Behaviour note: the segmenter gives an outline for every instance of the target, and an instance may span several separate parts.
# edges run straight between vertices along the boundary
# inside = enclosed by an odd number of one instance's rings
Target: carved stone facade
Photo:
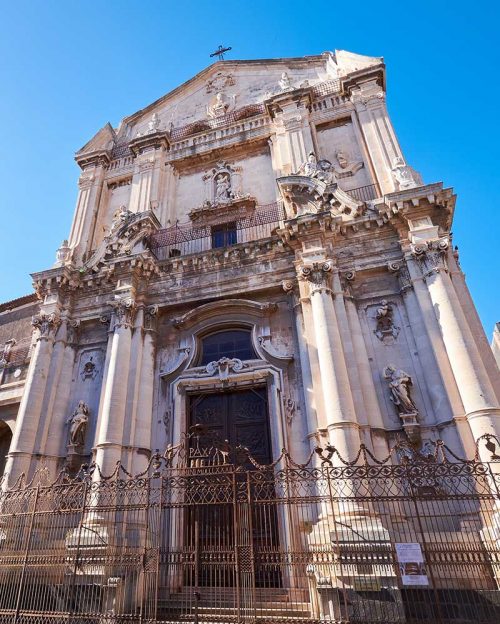
[[[345,458],[354,457],[361,443],[381,458],[401,435],[418,447],[440,438],[459,455],[472,456],[479,436],[500,433],[499,376],[449,239],[456,196],[440,183],[425,184],[404,159],[386,109],[383,59],[338,52],[296,59],[217,62],[171,93],[125,119],[116,130],[107,124],[75,155],[82,170],[74,219],[69,237],[57,251],[55,267],[33,274],[38,304],[30,330],[28,318],[21,335],[0,324],[0,415],[14,432],[5,468],[9,481],[43,463],[51,471],[95,459],[106,474],[121,460],[130,472],[143,470],[152,452],[176,444],[189,426],[195,397],[264,389],[273,457],[285,447],[304,460],[318,439],[336,447]]]

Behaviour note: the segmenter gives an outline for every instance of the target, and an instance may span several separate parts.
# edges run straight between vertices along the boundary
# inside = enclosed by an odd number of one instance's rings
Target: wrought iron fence
[[[272,465],[259,465],[243,447],[232,449],[196,431],[162,457],[154,456],[145,472],[134,477],[119,466],[113,475],[104,477],[94,465],[72,478],[63,472],[54,483],[46,484],[40,472],[29,485],[22,482],[2,493],[0,501],[0,622],[82,622],[241,622],[314,624],[330,622],[386,623],[496,623],[500,620],[499,477],[496,464],[458,460],[439,442],[433,454],[423,457],[400,444],[385,461],[378,461],[363,447],[354,462],[344,461],[333,448],[317,449],[305,464],[296,463],[285,451]]]

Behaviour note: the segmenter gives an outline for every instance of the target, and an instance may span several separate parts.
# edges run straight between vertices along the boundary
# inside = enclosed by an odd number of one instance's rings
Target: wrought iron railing
[[[111,476],[102,476],[96,467],[85,468],[73,479],[63,472],[50,484],[43,469],[27,484],[21,481],[0,493],[0,623],[51,623],[196,622],[338,624],[395,624],[425,622],[429,624],[497,624],[500,619],[500,552],[498,536],[499,480],[496,464],[459,460],[440,443],[425,457],[402,443],[385,460],[379,461],[363,447],[354,461],[345,461],[334,448],[316,449],[305,463],[296,463],[285,451],[270,465],[260,465],[244,447],[231,448],[224,442],[206,446],[198,434],[192,434],[161,456],[155,455],[144,472],[134,477],[119,466]]]
[[[345,191],[354,198],[359,201],[365,202],[373,200],[381,197],[380,190],[377,184],[372,184]]]
[[[258,206],[252,214],[245,214],[239,217],[230,212],[223,216],[210,220],[210,224],[196,225],[195,223],[179,224],[159,231],[151,236],[148,243],[151,250],[158,260],[163,260],[211,250],[218,247],[226,247],[231,245],[269,238],[284,219],[284,210],[281,203],[275,202],[270,204]],[[218,236],[218,232],[223,232],[223,236]],[[227,234],[224,239],[224,230]]]

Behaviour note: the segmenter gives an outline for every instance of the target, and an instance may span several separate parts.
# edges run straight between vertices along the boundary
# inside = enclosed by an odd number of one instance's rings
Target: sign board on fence
[[[395,543],[396,555],[400,570],[403,585],[410,586],[428,586],[429,584],[421,547],[419,543]]]

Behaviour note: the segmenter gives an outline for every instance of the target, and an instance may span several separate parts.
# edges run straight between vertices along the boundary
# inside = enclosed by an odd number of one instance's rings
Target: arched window
[[[248,329],[234,329],[230,330],[223,330],[207,335],[201,339],[201,353],[198,365],[205,365],[212,361],[217,361],[223,357],[236,358],[243,360],[253,359],[257,357],[253,348],[251,338],[251,331]]]

